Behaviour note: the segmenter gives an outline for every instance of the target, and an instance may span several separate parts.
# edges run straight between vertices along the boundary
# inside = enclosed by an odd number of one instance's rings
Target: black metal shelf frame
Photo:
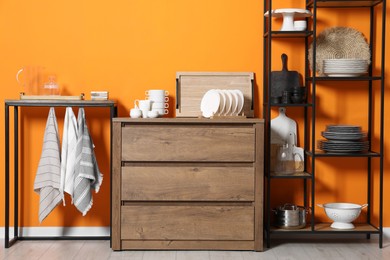
[[[312,29],[305,32],[282,32],[272,31],[272,16],[264,17],[263,73],[264,77],[263,90],[263,116],[265,120],[265,169],[265,219],[264,228],[267,247],[270,247],[271,233],[294,234],[304,233],[309,234],[322,234],[326,233],[333,234],[347,233],[354,234],[365,234],[368,239],[371,234],[377,234],[379,238],[379,248],[383,247],[383,194],[384,132],[384,98],[385,46],[386,0],[306,0],[306,9],[311,10],[313,14],[312,21]],[[316,46],[317,24],[317,8],[367,8],[370,13],[370,38],[369,46],[371,50],[379,50],[380,56],[380,75],[373,75],[372,65],[370,65],[368,75],[359,77],[322,77],[310,72],[308,57],[309,42]],[[379,196],[379,223],[376,227],[371,222],[372,209],[369,202],[366,229],[361,229],[344,231],[327,229],[328,230],[318,230],[318,226],[315,222],[315,162],[317,158],[330,158],[332,157],[360,157],[367,160],[367,202],[371,201],[373,192]],[[368,139],[372,141],[373,116],[376,116],[379,121],[380,134],[378,151],[373,151],[370,143],[369,152],[361,153],[328,153],[317,150],[315,137],[316,129],[316,88],[317,82],[325,82],[327,81],[366,81],[368,86],[368,106],[367,110],[368,116]],[[306,171],[306,164],[304,174],[281,175],[270,173],[270,157],[271,109],[279,106],[294,107],[301,107],[304,111],[304,134],[305,162],[307,162],[306,158],[311,157],[310,172]],[[311,103],[304,105],[278,104],[272,104],[268,101],[268,97],[271,92],[271,79],[272,46],[272,40],[282,38],[303,38],[305,42],[305,68],[304,79],[306,87],[311,90]],[[271,226],[271,212],[270,204],[272,179],[303,179],[303,197],[306,208],[310,198],[311,219],[308,227],[303,230],[281,230]],[[379,190],[372,190],[372,174],[371,170],[374,158],[379,163]],[[373,82],[379,82],[380,88],[380,109],[375,114],[373,109],[374,89]],[[376,34],[382,36],[381,48],[374,48],[374,26],[381,26],[381,31]],[[272,0],[264,0],[264,13],[272,11]],[[381,11],[381,23],[375,20],[375,10]],[[316,50],[313,50],[312,71],[315,71]],[[308,195],[308,185],[310,185],[311,191]]]
[[[83,237],[79,236],[75,237],[69,236],[32,237],[32,236],[25,237],[19,233],[19,151],[19,107],[95,107],[110,108],[110,162],[112,158],[112,118],[117,116],[117,107],[115,102],[110,100],[106,101],[95,101],[73,100],[5,100],[5,210],[4,247],[8,248],[13,245],[17,240],[68,240],[73,239],[77,240],[82,239],[105,240],[109,240],[111,236],[107,237]],[[10,107],[14,107],[13,134],[13,149],[14,153],[13,158],[14,186],[13,185],[14,208],[13,216],[14,215],[13,237],[10,240],[10,155],[10,120],[9,111]],[[110,163],[110,179],[112,168]],[[110,225],[110,235],[111,233],[111,223]]]

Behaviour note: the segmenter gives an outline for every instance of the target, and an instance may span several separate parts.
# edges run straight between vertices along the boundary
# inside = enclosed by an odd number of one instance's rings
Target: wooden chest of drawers
[[[211,250],[263,250],[263,121],[259,119],[218,120],[181,118],[171,119],[145,119],[113,118],[113,165],[112,188],[112,250],[135,249],[166,249],[170,250],[185,249],[194,250],[198,249]]]

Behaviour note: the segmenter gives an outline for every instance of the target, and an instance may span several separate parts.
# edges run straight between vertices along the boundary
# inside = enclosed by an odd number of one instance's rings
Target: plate
[[[219,107],[221,98],[219,93],[216,89],[211,89],[205,93],[201,101],[201,106],[200,106],[203,118],[204,117],[209,118],[218,112]]]
[[[232,104],[231,115],[236,116],[234,115],[238,115],[237,111],[238,109],[238,104],[239,100],[237,99],[239,99],[238,95],[235,91],[231,90],[229,90],[229,92],[232,96],[232,102],[233,100]]]
[[[319,34],[316,39],[316,70],[320,76],[324,74],[324,60],[335,59],[364,60],[368,66],[371,61],[371,51],[364,35],[359,31],[353,28],[347,27],[333,27],[326,29]],[[308,59],[312,71],[313,69],[313,43],[309,46]],[[345,77],[345,75],[332,75],[336,77]]]
[[[232,104],[233,100],[232,100],[233,98],[231,93],[227,90],[222,90],[226,98],[226,103],[224,113],[221,115],[226,115],[224,116],[230,115],[231,111]]]
[[[238,103],[237,110],[236,112],[238,116],[241,112],[244,105],[244,97],[243,93],[239,90],[235,89],[237,90],[232,90],[237,94],[238,98]]]
[[[346,74],[340,73],[325,73],[326,76],[333,77],[354,77],[363,75],[366,73],[344,73]]]
[[[218,89],[217,91],[220,95],[220,105],[218,110],[216,114],[218,115],[222,115],[223,111],[224,113],[226,102],[226,98],[224,94],[221,90]]]

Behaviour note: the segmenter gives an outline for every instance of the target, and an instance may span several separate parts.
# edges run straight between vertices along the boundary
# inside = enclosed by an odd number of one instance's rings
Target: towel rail
[[[19,107],[96,107],[110,108],[110,180],[112,171],[111,163],[112,159],[112,118],[117,117],[117,106],[115,101],[109,100],[105,101],[79,100],[5,100],[5,210],[4,247],[7,248],[11,247],[17,240],[67,240],[71,239],[78,240],[80,239],[85,240],[89,239],[94,240],[107,240],[111,238],[111,219],[110,222],[110,236],[106,237],[98,237],[94,236],[90,237],[73,236],[37,237],[33,237],[31,236],[25,237],[19,234],[19,226],[18,222],[19,214],[19,189],[18,185],[19,169],[19,124]],[[10,156],[10,120],[9,111],[10,107],[14,107],[14,118],[13,122],[14,130],[13,139],[14,151],[13,161],[14,179],[14,186],[13,190],[14,202],[14,218],[13,237],[10,239]]]

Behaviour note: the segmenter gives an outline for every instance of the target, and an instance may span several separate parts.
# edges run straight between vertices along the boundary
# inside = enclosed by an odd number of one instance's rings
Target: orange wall
[[[262,103],[263,2],[258,0],[139,0],[106,2],[102,1],[17,1],[5,0],[0,3],[0,82],[2,99],[17,99],[22,89],[15,80],[15,74],[22,67],[28,65],[40,65],[46,67],[46,72],[55,73],[63,93],[69,95],[87,94],[88,100],[90,90],[108,90],[111,98],[118,102],[119,116],[127,116],[134,100],[143,98],[145,90],[159,88],[168,90],[170,94],[170,108],[175,104],[175,71],[252,71],[256,73],[256,117],[262,117]],[[87,109],[87,119],[95,144],[100,168],[104,175],[103,185],[100,192],[94,195],[94,206],[85,218],[68,203],[67,207],[58,206],[41,226],[105,226],[109,225],[109,131],[108,111],[104,109]],[[33,192],[33,182],[41,151],[43,134],[48,108],[23,109],[20,123],[23,130],[20,137],[24,148],[21,152],[22,186],[22,216],[20,221],[22,226],[38,226],[38,195]],[[357,197],[361,200],[360,190],[364,189],[362,182],[341,179],[337,176],[356,174],[364,176],[356,166],[349,170],[341,160],[336,166],[324,160],[320,164],[323,180],[317,185],[324,201],[328,198],[326,194],[336,194],[332,199]],[[357,98],[345,95],[341,101],[334,98],[334,93],[321,93],[322,104],[327,106],[320,114],[328,120],[343,110],[349,123],[358,123],[363,119],[355,108],[357,103],[361,104],[361,90]],[[288,46],[276,42],[274,69],[279,69],[280,63],[278,58],[283,51],[290,56],[289,70],[303,70],[302,43],[296,42]],[[355,25],[366,33],[367,28],[364,23],[345,15],[344,20],[347,26]],[[56,109],[61,135],[64,109]],[[325,27],[341,21],[329,18],[319,25]],[[293,5],[293,0],[283,1],[284,7],[304,7]],[[4,168],[4,150],[0,150],[0,168]],[[390,226],[390,212],[385,212],[385,225]],[[4,146],[4,131],[1,127],[0,146]],[[0,209],[4,203],[4,191],[0,195]],[[385,192],[385,204],[390,198],[390,192]],[[0,226],[4,225],[4,215],[0,214]],[[390,161],[386,160],[385,169],[387,174]],[[2,105],[0,115],[3,121],[4,109]],[[0,187],[4,186],[4,178],[0,178]],[[366,162],[350,163],[364,166]],[[389,180],[385,180],[385,188],[389,186]],[[171,108],[169,116],[175,116]]]

